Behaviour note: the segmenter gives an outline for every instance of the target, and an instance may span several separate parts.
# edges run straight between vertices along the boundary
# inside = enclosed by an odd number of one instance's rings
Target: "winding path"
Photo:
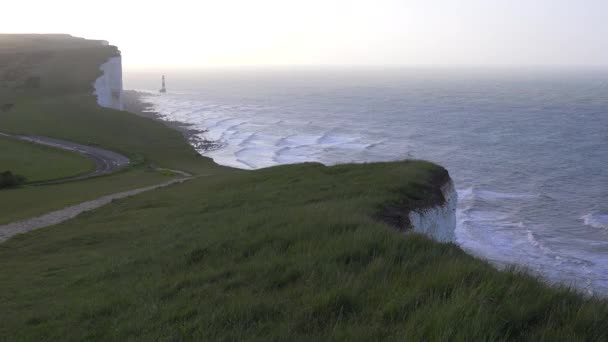
[[[79,144],[68,141],[47,137],[31,135],[13,135],[0,132],[0,136],[47,146],[80,154],[95,161],[95,170],[88,173],[62,179],[46,181],[42,183],[48,183],[58,181],[64,181],[79,180],[97,176],[109,174],[117,171],[129,165],[130,161],[126,156],[107,150],[97,147]]]
[[[0,225],[0,243],[7,240],[15,235],[61,223],[75,217],[83,212],[95,209],[105,205],[115,200],[133,196],[148,191],[168,186],[176,183],[180,183],[194,178],[187,173],[175,170],[170,170],[185,176],[181,178],[171,180],[167,182],[155,185],[107,195],[94,200],[88,201],[58,210],[36,217],[3,225]]]
[[[82,213],[101,207],[115,200],[133,196],[148,191],[169,186],[176,183],[181,183],[194,177],[190,174],[179,170],[159,169],[171,171],[182,176],[163,183],[108,195],[51,212],[32,218],[7,224],[0,225],[0,243],[5,241],[18,234],[58,224],[73,218]],[[93,172],[68,178],[64,178],[56,181],[78,180],[111,173],[119,170],[129,164],[130,160],[123,155],[96,147],[78,144],[63,140],[39,136],[23,135],[12,135],[0,132],[0,136],[11,138],[79,153],[94,160],[97,168]]]

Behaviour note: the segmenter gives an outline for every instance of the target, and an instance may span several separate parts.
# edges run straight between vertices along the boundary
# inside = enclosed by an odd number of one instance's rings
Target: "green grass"
[[[113,193],[160,183],[167,181],[169,177],[160,172],[139,168],[112,175],[77,181],[41,186],[28,186],[10,189],[4,189],[0,191],[0,224],[3,224],[36,216],[82,202]]]
[[[425,340],[496,341],[518,340],[539,341],[604,341],[608,339],[608,301],[584,297],[566,289],[550,288],[532,277],[513,271],[499,271],[450,244],[439,244],[417,234],[407,234],[375,219],[390,213],[392,223],[413,208],[437,202],[438,180],[445,179],[446,171],[432,163],[417,161],[326,167],[316,164],[291,165],[247,172],[220,167],[197,155],[178,133],[154,122],[127,113],[98,108],[90,94],[90,86],[100,64],[117,49],[70,42],[57,43],[55,35],[50,42],[35,35],[36,44],[24,44],[18,39],[0,35],[11,49],[34,49],[38,56],[24,61],[38,65],[25,69],[24,78],[35,69],[43,87],[17,92],[14,109],[0,115],[0,129],[15,133],[31,133],[98,145],[129,155],[137,165],[117,174],[77,182],[0,191],[0,224],[114,192],[163,181],[171,175],[148,171],[148,164],[193,172],[201,176],[188,182],[121,200],[59,225],[20,235],[0,245],[0,336],[6,340],[28,341],[135,340],[271,340]],[[14,68],[25,60],[3,56]]]
[[[28,35],[20,36],[0,34],[0,43],[5,42],[8,47],[5,52],[0,46],[0,61],[4,61],[5,68],[20,69],[25,77],[35,76],[41,78],[41,87],[37,89],[20,89],[17,93],[13,108],[5,113],[0,112],[0,130],[11,133],[24,133],[60,138],[86,144],[94,144],[126,154],[134,159],[164,167],[180,168],[190,172],[206,173],[227,169],[218,166],[209,159],[200,157],[178,132],[168,128],[161,123],[124,112],[99,107],[91,94],[93,90],[92,84],[100,73],[99,68],[108,58],[116,55],[118,51],[114,46],[102,46],[89,41],[59,36],[46,36]],[[11,83],[0,78],[0,88]],[[13,49],[20,49],[23,54],[14,54]],[[0,98],[0,105],[6,101]]]
[[[150,176],[140,177],[142,167],[149,165],[187,171],[194,174],[210,175],[222,172],[240,172],[216,165],[210,159],[199,156],[188,144],[179,132],[170,129],[160,123],[125,112],[105,109],[98,107],[93,97],[87,94],[56,96],[48,95],[23,97],[9,113],[0,114],[0,126],[2,131],[11,133],[39,135],[63,139],[80,143],[95,145],[121,153],[129,157],[136,166],[109,178],[117,181],[91,180],[58,185],[56,191],[42,186],[15,189],[8,193],[0,190],[0,201],[4,200],[12,202],[7,206],[0,206],[0,222],[18,218],[25,218],[33,214],[41,214],[48,209],[60,209],[61,205],[72,204],[96,198],[100,195],[150,185]],[[156,179],[160,176],[152,176]]]
[[[117,48],[110,46],[104,46],[88,41],[58,36],[0,35],[0,90],[0,103],[14,103],[14,107],[7,112],[0,112],[0,132],[40,135],[100,146],[127,155],[136,166],[109,178],[82,181],[51,186],[24,187],[0,193],[0,224],[25,218],[110,193],[141,187],[166,180],[166,176],[144,172],[147,166],[173,168],[204,175],[232,171],[214,164],[210,159],[199,156],[183,138],[181,134],[157,122],[128,113],[99,107],[91,94],[93,82],[100,73],[99,66],[112,56],[117,55]],[[15,82],[4,81],[2,77],[7,69],[20,71],[20,81],[31,76],[41,77],[41,87],[37,89],[16,89]],[[33,160],[34,154],[22,154],[22,159]]]
[[[286,166],[251,172],[199,178],[188,183],[122,200],[61,225],[19,236],[0,246],[0,305],[6,313],[0,328],[0,336],[11,336],[15,340],[270,340],[447,340],[480,341],[511,340],[549,341],[604,340],[608,337],[608,306],[606,301],[587,299],[566,290],[550,288],[528,276],[512,272],[501,272],[467,255],[455,245],[435,243],[422,236],[402,233],[373,219],[378,211],[396,204],[416,205],[434,190],[433,176],[444,171],[425,161],[325,167],[315,164]]]
[[[12,172],[26,177],[28,182],[34,182],[68,177],[86,173],[94,170],[96,164],[92,160],[78,154],[53,148],[30,143],[2,137],[0,137],[0,167],[1,171],[11,170]]]
[[[170,129],[160,123],[125,112],[106,109],[97,106],[94,98],[88,93],[62,96],[33,96],[21,99],[12,111],[0,116],[0,126],[3,131],[13,133],[25,133],[60,138],[85,144],[92,144],[122,153],[134,159],[164,167],[178,168],[191,172],[207,173],[223,169],[215,164],[208,158],[200,157],[178,132]]]

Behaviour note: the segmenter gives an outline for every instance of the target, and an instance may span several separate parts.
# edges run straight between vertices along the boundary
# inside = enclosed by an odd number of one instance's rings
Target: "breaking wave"
[[[601,229],[607,229],[608,231],[608,213],[591,213],[581,217],[585,225],[590,226],[594,228]]]
[[[255,169],[290,163],[317,162],[329,165],[341,163],[387,161],[409,158],[427,159],[446,166],[460,189],[457,216],[456,240],[461,247],[471,253],[500,265],[516,264],[542,276],[549,281],[576,286],[588,292],[608,293],[608,214],[605,207],[596,206],[606,195],[606,138],[608,96],[592,82],[562,79],[560,87],[546,87],[556,80],[513,83],[514,78],[472,81],[468,73],[464,79],[453,79],[454,84],[437,79],[417,81],[407,77],[398,80],[391,75],[385,84],[374,87],[354,87],[350,79],[335,87],[317,83],[308,88],[301,78],[293,84],[281,81],[275,88],[269,83],[245,81],[240,89],[238,81],[231,80],[229,86],[217,87],[223,80],[208,81],[197,93],[150,96],[147,100],[164,119],[188,123],[201,141],[214,143],[195,145],[199,152],[213,159],[219,164],[246,169]],[[325,75],[314,74],[314,82]]]

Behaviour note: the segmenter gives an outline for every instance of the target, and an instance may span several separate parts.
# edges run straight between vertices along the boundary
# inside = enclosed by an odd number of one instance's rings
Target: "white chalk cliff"
[[[414,231],[420,233],[424,234],[439,242],[455,242],[456,216],[457,194],[453,183],[451,180],[444,184],[441,188],[445,201],[442,205],[411,211],[409,214],[409,220]]]
[[[119,110],[123,110],[123,99],[122,64],[120,55],[108,59],[106,63],[102,64],[100,68],[102,74],[94,83],[94,93],[97,97],[97,102],[100,106]]]

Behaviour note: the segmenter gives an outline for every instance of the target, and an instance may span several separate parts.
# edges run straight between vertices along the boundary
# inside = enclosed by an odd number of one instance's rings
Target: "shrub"
[[[13,187],[23,184],[26,180],[26,178],[20,175],[13,174],[11,171],[5,171],[1,173],[0,174],[0,189],[4,188]]]

